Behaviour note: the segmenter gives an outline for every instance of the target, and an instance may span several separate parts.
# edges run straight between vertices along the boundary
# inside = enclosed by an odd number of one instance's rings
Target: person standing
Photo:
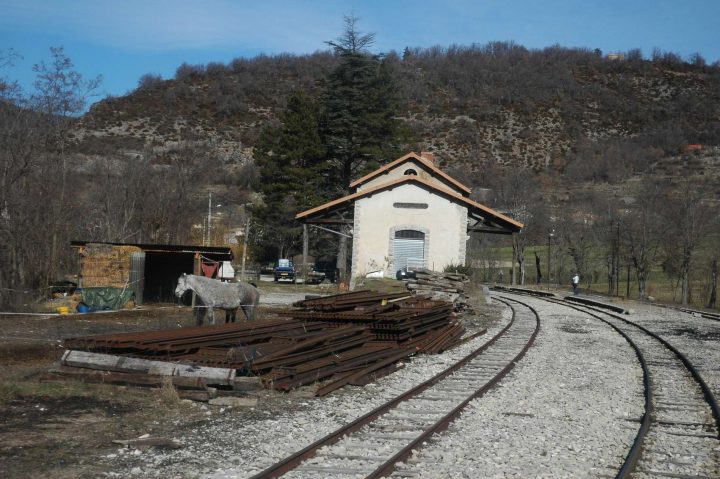
[[[578,290],[580,279],[579,274],[576,272],[572,278],[573,295],[577,295],[578,294]]]

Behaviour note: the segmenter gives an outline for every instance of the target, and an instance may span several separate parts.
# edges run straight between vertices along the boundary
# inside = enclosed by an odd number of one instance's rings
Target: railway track
[[[715,321],[720,321],[720,314],[702,310],[698,310],[685,307],[674,306],[657,303],[651,303],[656,307],[679,311],[696,316]]]
[[[660,336],[624,317],[590,306],[583,306],[564,300],[541,298],[547,301],[561,304],[589,315],[606,323],[626,338],[635,351],[643,369],[645,386],[645,414],[641,420],[636,438],[617,477],[622,478],[668,477],[679,478],[720,478],[720,412],[715,398],[698,371],[684,355]]]
[[[513,317],[507,326],[481,347],[441,373],[281,461],[251,477],[258,479],[285,476],[290,477],[360,477],[375,478],[389,476],[399,462],[404,461],[435,434],[447,428],[472,400],[483,395],[503,378],[532,345],[540,329],[540,319],[536,311],[526,304],[514,299],[497,299],[512,309]]]

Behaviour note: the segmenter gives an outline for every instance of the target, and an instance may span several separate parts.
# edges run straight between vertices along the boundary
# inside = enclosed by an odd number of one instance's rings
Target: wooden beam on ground
[[[189,365],[104,354],[72,350],[66,350],[61,359],[61,365],[117,372],[152,374],[162,376],[178,376],[205,379],[208,384],[234,385],[236,374],[236,369],[207,367],[203,366]]]
[[[173,386],[179,389],[206,390],[207,384],[205,379],[197,377],[166,376],[132,373],[125,373],[74,367],[70,366],[61,366],[49,371],[50,373],[87,382],[154,387],[158,387],[162,386],[164,382],[169,380]]]

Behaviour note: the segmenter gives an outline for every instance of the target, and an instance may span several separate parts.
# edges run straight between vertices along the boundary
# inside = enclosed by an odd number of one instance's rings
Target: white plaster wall
[[[449,264],[464,264],[467,220],[467,208],[430,192],[415,185],[409,184],[375,194],[357,201],[355,207],[352,274],[354,278],[379,269],[385,270],[386,274],[395,274],[389,268],[392,260],[390,256],[391,230],[400,226],[404,229],[418,229],[426,232],[426,267],[435,270],[441,270]],[[428,203],[428,209],[409,209],[392,207],[396,203]]]

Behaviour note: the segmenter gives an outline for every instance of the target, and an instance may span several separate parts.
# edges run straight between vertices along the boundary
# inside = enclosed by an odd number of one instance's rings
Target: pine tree
[[[339,58],[339,63],[326,80],[321,101],[323,120],[322,127],[332,173],[328,178],[332,183],[331,188],[338,193],[346,193],[350,182],[365,173],[392,159],[399,153],[398,142],[399,123],[396,117],[399,101],[388,64],[380,56],[369,53],[367,49],[374,42],[374,34],[362,34],[356,29],[356,17],[345,17],[345,31],[336,41],[328,42]]]
[[[263,205],[254,208],[254,214],[260,226],[261,235],[257,236],[265,250],[261,255],[267,258],[276,257],[285,257],[300,243],[301,229],[294,219],[295,213],[322,203],[327,196],[323,193],[323,183],[326,175],[325,150],[320,137],[318,108],[312,99],[302,92],[295,92],[290,96],[286,111],[280,116],[281,126],[266,128],[260,138],[256,147],[255,157],[259,170],[259,180],[256,189],[263,194]]]
[[[255,156],[260,175],[257,190],[263,194],[264,204],[253,211],[263,233],[259,238],[265,251],[260,253],[266,258],[286,255],[300,244],[301,228],[294,220],[295,214],[347,193],[351,181],[399,155],[399,123],[396,119],[399,104],[390,64],[380,56],[370,54],[366,49],[373,44],[374,34],[361,34],[355,27],[356,17],[345,17],[346,31],[335,41],[328,42],[339,59],[338,65],[324,81],[323,93],[318,103],[303,93],[296,92],[289,98],[286,111],[279,117],[280,125],[266,129],[256,145]],[[339,270],[344,271],[345,259],[339,258]],[[346,248],[341,239],[339,257]]]

